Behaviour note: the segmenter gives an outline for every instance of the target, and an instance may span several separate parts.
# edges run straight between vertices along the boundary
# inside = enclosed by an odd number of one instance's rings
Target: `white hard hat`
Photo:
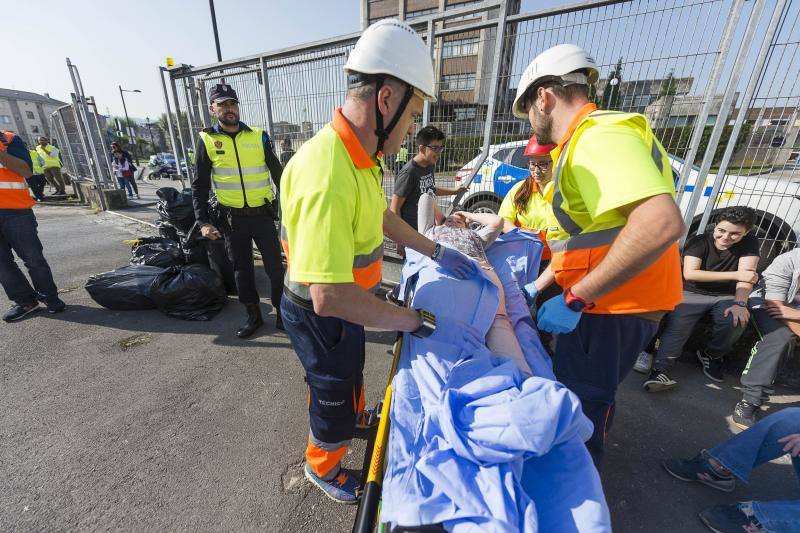
[[[432,59],[427,46],[418,34],[407,24],[397,19],[382,19],[366,29],[358,40],[345,65],[345,70],[364,74],[381,75],[390,75],[410,85],[418,91],[424,99],[435,102],[434,76]]]
[[[531,62],[523,73],[517,89],[512,109],[513,115],[519,118],[526,118],[527,114],[523,106],[523,98],[530,87],[535,85],[545,78],[560,79],[565,85],[574,84],[581,84],[586,85],[593,84],[598,80],[599,76],[594,59],[583,49],[573,44],[562,44],[550,48],[541,53]]]

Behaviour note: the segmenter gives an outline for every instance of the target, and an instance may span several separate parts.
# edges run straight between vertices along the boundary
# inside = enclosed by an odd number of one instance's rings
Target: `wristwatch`
[[[434,250],[430,257],[432,260],[436,261],[441,252],[441,244],[437,242],[435,245]]]
[[[584,310],[588,310],[592,309],[596,306],[593,302],[589,302],[573,294],[571,288],[564,292],[564,296],[567,307],[576,312],[583,312]]]
[[[739,301],[735,301],[734,304],[741,307],[747,308],[747,302],[745,301],[737,300]]]
[[[431,336],[435,332],[436,326],[436,318],[434,314],[424,309],[417,309],[422,324],[415,330],[410,333],[419,338],[426,338]]]

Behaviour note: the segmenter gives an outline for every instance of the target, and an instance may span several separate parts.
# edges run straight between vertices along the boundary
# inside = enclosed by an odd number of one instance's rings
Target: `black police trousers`
[[[281,299],[283,294],[284,272],[281,256],[281,252],[274,220],[267,215],[246,216],[231,214],[228,218],[227,227],[223,228],[227,254],[233,266],[239,301],[243,304],[257,303],[260,299],[255,285],[255,277],[252,250],[252,244],[254,241],[261,254],[264,267],[271,284],[271,299],[273,307],[279,312]]]

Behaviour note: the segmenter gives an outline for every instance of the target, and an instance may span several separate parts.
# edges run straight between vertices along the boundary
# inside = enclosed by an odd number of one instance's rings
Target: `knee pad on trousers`
[[[312,373],[308,372],[305,378],[308,385],[309,416],[311,433],[320,442],[333,444],[348,441],[353,437],[357,411],[363,382],[363,375],[355,376],[351,379],[344,379]]]

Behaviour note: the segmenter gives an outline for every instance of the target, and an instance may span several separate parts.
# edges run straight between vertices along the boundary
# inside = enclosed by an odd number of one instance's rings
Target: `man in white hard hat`
[[[355,503],[358,481],[339,466],[357,426],[366,426],[368,417],[364,407],[363,370],[365,354],[364,326],[408,332],[461,346],[468,350],[484,343],[479,333],[469,325],[425,312],[392,305],[371,295],[381,283],[384,234],[400,244],[425,254],[458,277],[465,278],[477,272],[474,262],[455,250],[440,246],[419,234],[388,209],[382,186],[381,153],[395,153],[422,111],[424,100],[434,100],[434,81],[432,61],[424,42],[405,22],[387,18],[366,29],[345,63],[349,86],[344,106],[336,111],[332,121],[299,149],[283,171],[281,193],[282,217],[281,240],[288,262],[281,312],[286,330],[305,371],[308,390],[310,428],[306,453],[305,476],[338,503]]]
[[[681,302],[681,276],[677,241],[685,228],[674,198],[673,178],[667,155],[642,114],[600,111],[588,99],[588,87],[599,79],[595,61],[580,47],[566,43],[549,49],[536,57],[523,73],[513,106],[514,116],[529,119],[539,143],[558,144],[551,153],[555,162],[553,208],[546,238],[554,256],[551,265],[557,282],[566,292],[545,302],[536,317],[540,329],[557,334],[554,362],[555,375],[581,398],[584,410],[596,427],[587,445],[598,465],[613,418],[616,388],[630,370],[638,354],[655,334],[660,317]]]

